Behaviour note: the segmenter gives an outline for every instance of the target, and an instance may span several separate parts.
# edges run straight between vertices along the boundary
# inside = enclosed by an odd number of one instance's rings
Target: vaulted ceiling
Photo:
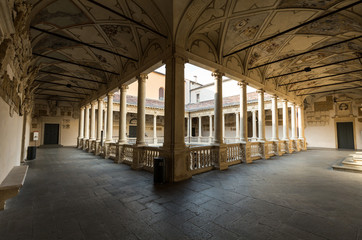
[[[351,0],[197,0],[174,1],[166,0],[99,0],[95,1],[79,0],[29,0],[33,5],[32,19],[30,24],[33,49],[36,59],[36,63],[40,68],[37,84],[41,84],[38,94],[56,95],[50,89],[63,91],[62,95],[70,96],[76,99],[109,87],[112,82],[122,81],[123,77],[133,72],[149,62],[161,60],[163,52],[172,41],[180,48],[203,64],[214,63],[246,76],[253,80],[292,97],[300,96],[304,97],[317,92],[324,94],[332,90],[340,90],[360,98],[362,94],[361,82],[362,76],[361,66],[362,6],[361,1]],[[330,14],[316,21],[312,20]],[[307,22],[304,26],[295,27]]]

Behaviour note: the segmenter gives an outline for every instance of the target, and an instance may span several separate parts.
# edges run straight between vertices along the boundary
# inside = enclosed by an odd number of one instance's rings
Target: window
[[[198,92],[196,95],[196,102],[200,102],[200,94]]]
[[[159,89],[159,100],[164,100],[164,88],[162,87],[160,88]]]

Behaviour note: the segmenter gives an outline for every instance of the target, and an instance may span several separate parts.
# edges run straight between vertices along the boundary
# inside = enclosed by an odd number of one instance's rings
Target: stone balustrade
[[[214,165],[214,161],[217,157],[216,150],[214,146],[203,146],[201,147],[191,147],[189,148],[188,157],[188,165],[189,169],[188,169],[193,175],[196,174],[212,170]]]

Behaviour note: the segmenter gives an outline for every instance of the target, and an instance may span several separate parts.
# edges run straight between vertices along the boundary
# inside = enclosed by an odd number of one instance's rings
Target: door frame
[[[45,124],[59,124],[58,144],[59,145],[61,145],[62,144],[61,139],[62,130],[62,126],[61,122],[63,118],[59,119],[55,119],[51,117],[45,117],[40,120],[42,121],[41,128],[41,138],[39,142],[42,144],[40,145],[44,145],[44,138],[45,128]]]
[[[335,139],[335,148],[338,149],[338,138],[337,127],[337,123],[348,122],[352,122],[353,130],[354,146],[354,150],[358,149],[357,148],[356,137],[356,126],[355,122],[356,118],[352,117],[348,117],[338,118],[337,117],[334,119],[334,123]]]
[[[61,125],[57,123],[44,123],[44,127],[43,138],[43,145],[45,145],[44,141],[45,137],[45,126],[46,124],[51,125],[58,125],[58,141],[57,141],[58,143],[56,144],[60,145],[60,137],[59,139]],[[49,145],[53,145],[51,144],[46,144]]]

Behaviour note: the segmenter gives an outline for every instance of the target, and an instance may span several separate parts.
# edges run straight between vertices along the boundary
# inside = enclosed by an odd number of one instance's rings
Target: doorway
[[[354,149],[354,141],[353,126],[353,122],[338,122],[337,125],[337,133],[338,145],[338,149]]]
[[[54,144],[58,144],[59,136],[59,124],[45,124],[44,131],[44,145]]]
[[[129,126],[129,136],[130,138],[134,138],[137,137],[137,126]]]

